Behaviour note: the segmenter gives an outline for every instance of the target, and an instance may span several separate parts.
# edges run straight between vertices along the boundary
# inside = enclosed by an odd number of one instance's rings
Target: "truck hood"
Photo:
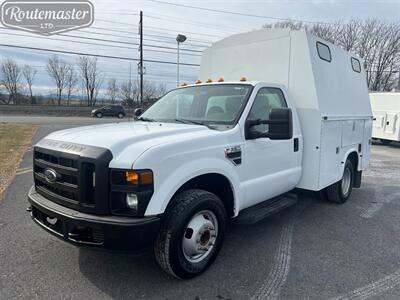
[[[144,152],[151,147],[175,140],[180,140],[183,138],[192,138],[198,134],[201,135],[208,132],[216,132],[204,126],[169,123],[149,122],[125,122],[123,123],[115,123],[74,128],[55,132],[48,135],[45,139],[90,146],[94,146],[108,149],[113,153],[113,159],[109,167],[130,167],[137,158]],[[128,150],[130,159],[129,165],[119,166],[117,162],[119,156],[125,153],[125,158]]]

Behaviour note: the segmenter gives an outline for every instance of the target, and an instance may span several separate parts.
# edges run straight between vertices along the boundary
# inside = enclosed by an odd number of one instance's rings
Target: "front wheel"
[[[342,178],[340,181],[331,185],[326,188],[326,197],[328,201],[341,204],[347,201],[351,194],[354,181],[354,166],[350,160],[346,160],[346,161]]]
[[[96,116],[98,118],[102,118],[103,116],[103,114],[101,113],[97,113]]]
[[[205,271],[213,262],[222,246],[224,238],[227,219],[224,206],[220,199],[215,195],[206,191],[193,189],[185,191],[175,196],[165,214],[161,229],[155,242],[155,255],[159,264],[164,271],[177,278],[186,279],[194,277]]]

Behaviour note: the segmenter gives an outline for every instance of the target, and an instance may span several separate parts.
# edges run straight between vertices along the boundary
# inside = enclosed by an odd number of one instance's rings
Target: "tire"
[[[99,112],[100,113],[96,113],[96,117],[98,118],[102,118],[103,116],[103,114]]]
[[[212,264],[219,252],[222,246],[225,234],[227,219],[225,208],[221,200],[215,195],[206,191],[195,189],[182,192],[173,198],[171,203],[165,212],[160,231],[155,241],[154,250],[157,261],[161,268],[167,273],[175,277],[182,279],[187,279],[192,278],[202,273]],[[207,250],[201,254],[192,254],[199,248],[190,248],[193,246],[204,246]],[[212,231],[211,222],[215,225]],[[198,224],[203,224],[200,230]]]
[[[122,113],[120,113],[116,116],[120,119],[124,118],[124,114]]]
[[[346,202],[350,196],[352,191],[354,180],[354,166],[350,160],[346,160],[346,161],[342,178],[340,181],[326,188],[326,197],[328,201],[335,203],[342,204]]]
[[[380,138],[381,143],[386,146],[391,144],[392,141],[391,140],[381,139]]]

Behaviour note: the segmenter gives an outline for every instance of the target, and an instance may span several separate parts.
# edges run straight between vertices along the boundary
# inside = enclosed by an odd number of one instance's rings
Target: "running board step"
[[[296,194],[292,193],[288,193],[281,196],[268,200],[256,205],[243,210],[239,215],[237,219],[238,223],[245,224],[253,224],[285,209],[296,204],[298,202],[298,198]]]

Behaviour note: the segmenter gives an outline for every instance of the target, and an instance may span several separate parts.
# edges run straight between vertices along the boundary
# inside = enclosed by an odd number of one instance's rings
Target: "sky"
[[[200,64],[202,50],[219,40],[232,34],[260,29],[264,24],[274,22],[280,19],[292,19],[310,22],[322,22],[331,23],[339,20],[346,21],[353,18],[363,19],[374,18],[391,22],[400,22],[400,0],[385,1],[325,0],[304,1],[300,0],[259,0],[241,1],[237,0],[191,1],[186,0],[178,1],[169,0],[117,1],[92,0],[95,10],[95,20],[91,27],[49,37],[45,37],[21,31],[6,29],[0,24],[0,44],[6,44],[62,50],[94,54],[117,56],[137,59],[139,55],[137,44],[139,40],[138,30],[139,12],[143,10],[144,20],[144,59],[165,61],[174,63],[177,59],[175,38],[177,34],[187,35],[187,40],[181,45],[182,49],[180,59],[181,63]],[[54,87],[46,71],[46,61],[53,53],[4,47],[0,47],[0,59],[11,57],[21,64],[29,64],[35,67],[38,71],[34,86],[34,94],[46,94],[54,92]],[[113,77],[120,83],[137,77],[137,62],[133,61],[99,58],[99,64],[105,84]],[[166,84],[168,89],[176,87],[176,65],[145,62],[145,80]],[[195,66],[180,66],[181,82],[193,82],[197,77],[199,68]],[[237,12],[248,16],[190,8],[186,6],[194,6],[213,10]],[[67,62],[76,63],[77,55],[59,55]],[[95,39],[112,40],[113,42],[99,41]]]

